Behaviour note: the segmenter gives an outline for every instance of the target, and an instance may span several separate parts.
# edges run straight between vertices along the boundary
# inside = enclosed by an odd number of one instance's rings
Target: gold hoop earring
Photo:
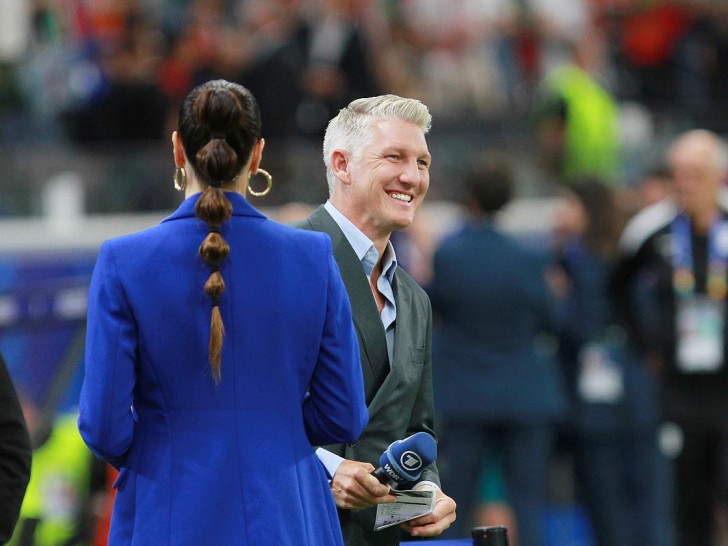
[[[178,191],[184,191],[186,187],[187,183],[187,174],[184,167],[176,167],[173,179],[174,183],[174,188]]]
[[[264,190],[257,192],[252,190],[249,184],[251,176],[249,172],[247,191],[252,195],[258,197],[264,196],[268,194],[272,188],[272,176],[268,172],[263,169],[259,168],[255,174],[262,174],[266,178],[267,182],[267,186]]]

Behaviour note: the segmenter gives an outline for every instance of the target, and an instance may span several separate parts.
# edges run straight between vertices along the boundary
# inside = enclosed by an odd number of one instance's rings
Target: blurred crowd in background
[[[435,178],[449,182],[433,185],[433,197],[448,199],[461,192],[462,162],[485,146],[515,146],[537,170],[527,172],[523,192],[540,193],[562,174],[584,174],[580,157],[572,157],[559,169],[562,136],[549,120],[561,112],[550,99],[557,92],[582,105],[574,108],[573,136],[567,137],[575,155],[591,154],[599,172],[618,185],[630,185],[649,167],[644,160],[656,158],[655,145],[677,129],[697,125],[720,132],[726,127],[728,6],[712,0],[370,0],[46,0],[6,0],[0,30],[0,140],[9,151],[3,161],[11,196],[0,207],[0,214],[31,214],[38,211],[23,193],[77,157],[80,170],[90,163],[104,163],[95,170],[84,169],[91,211],[169,208],[172,199],[155,181],[163,171],[152,143],[167,143],[179,101],[195,84],[218,76],[248,85],[260,101],[271,169],[279,182],[278,191],[265,203],[275,205],[292,201],[319,202],[324,193],[310,174],[320,174],[319,140],[328,118],[353,98],[387,92],[420,98],[434,113]],[[43,145],[43,165],[32,169],[22,164]],[[98,188],[98,177],[115,180],[112,190]],[[594,134],[593,124],[613,124],[603,134]],[[577,66],[583,73],[564,73],[564,68]]]
[[[662,426],[651,364],[625,349],[627,333],[617,328],[607,283],[619,259],[618,238],[627,220],[673,192],[672,166],[665,161],[670,142],[685,130],[702,128],[721,136],[728,132],[728,2],[707,0],[3,0],[0,9],[0,218],[39,217],[45,184],[59,172],[77,172],[89,214],[172,210],[180,198],[172,189],[171,135],[180,101],[193,86],[215,77],[247,85],[260,102],[266,146],[265,168],[275,176],[273,193],[253,202],[283,222],[302,216],[328,196],[320,148],[327,121],[353,98],[389,93],[418,98],[428,105],[435,119],[428,141],[433,158],[430,193],[415,225],[393,238],[399,261],[431,294],[437,317],[435,353],[474,362],[461,335],[470,328],[483,339],[493,335],[503,343],[488,358],[510,363],[504,376],[478,376],[478,370],[459,370],[465,385],[443,363],[435,380],[436,406],[441,407],[444,491],[459,469],[453,449],[468,445],[470,490],[459,514],[460,524],[508,524],[516,545],[520,529],[543,525],[544,544],[672,546],[678,533],[670,507],[674,491],[667,455],[674,454],[681,432]],[[31,484],[14,544],[103,544],[113,473],[93,460],[74,430],[73,397],[77,389],[83,314],[67,301],[71,326],[30,347],[40,325],[8,321],[3,297],[18,289],[34,305],[15,255],[0,264],[0,346],[19,385],[38,382],[13,355],[60,360],[41,388],[21,394],[38,450]],[[88,252],[69,265],[44,265],[48,270],[61,267],[63,278],[86,279],[94,260]],[[726,544],[728,494],[716,499],[715,544]],[[585,508],[561,519],[557,529],[535,521],[549,509],[563,504]],[[472,218],[497,218],[498,231],[519,237],[515,248]],[[579,366],[585,347],[595,373],[582,377]],[[467,385],[487,394],[488,405],[462,393]],[[33,290],[52,291],[38,272]],[[519,215],[514,203],[532,203]],[[619,373],[602,365],[620,361]],[[480,252],[482,261],[459,261]]]
[[[163,138],[167,134],[177,102],[195,84],[217,76],[246,83],[260,98],[268,137],[318,135],[333,112],[353,98],[385,91],[421,98],[440,120],[510,116],[533,109],[541,82],[555,68],[572,60],[574,46],[581,51],[585,68],[621,101],[636,100],[654,112],[691,121],[717,123],[726,94],[725,51],[728,46],[728,9],[723,3],[706,0],[676,1],[648,0],[390,0],[139,0],[114,1],[50,0],[18,3],[17,17],[3,17],[20,43],[13,48],[8,37],[3,57],[3,114],[26,115],[41,122],[45,134],[57,137],[50,126],[58,124],[61,133],[79,142]]]

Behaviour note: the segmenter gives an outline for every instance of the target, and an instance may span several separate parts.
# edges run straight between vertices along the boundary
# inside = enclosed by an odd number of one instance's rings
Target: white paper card
[[[377,505],[377,510],[375,524],[375,530],[379,530],[408,521],[429,513],[433,511],[435,503],[435,492],[431,490],[407,490],[403,491],[391,490],[391,494],[397,497],[396,503],[381,504]]]

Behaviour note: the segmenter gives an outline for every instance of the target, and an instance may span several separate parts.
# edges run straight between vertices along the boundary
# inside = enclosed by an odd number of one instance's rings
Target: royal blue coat
[[[357,342],[349,302],[327,235],[299,230],[270,221],[238,194],[227,193],[234,207],[233,217],[220,228],[231,252],[220,268],[226,287],[219,304],[225,327],[220,384],[214,385],[208,359],[211,301],[202,288],[211,272],[197,252],[209,229],[193,213],[198,194],[185,200],[175,213],[151,229],[103,243],[90,285],[85,373],[80,402],[79,430],[91,450],[120,469],[109,545],[341,545],[342,541],[336,510],[324,470],[311,446],[356,440],[368,421]]]

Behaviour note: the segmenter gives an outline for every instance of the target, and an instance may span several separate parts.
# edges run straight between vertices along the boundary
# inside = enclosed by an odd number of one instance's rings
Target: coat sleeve
[[[0,544],[5,544],[10,538],[18,518],[22,502],[30,476],[31,464],[31,444],[19,402],[12,382],[4,362],[0,355]]]
[[[317,362],[309,388],[309,394],[304,404],[304,422],[309,439],[313,445],[320,445],[353,441],[357,439],[368,422],[368,413],[364,397],[363,382],[358,341],[353,324],[349,300],[337,265],[331,251],[331,244],[327,238],[328,281],[326,313]]]
[[[137,343],[136,325],[120,281],[111,245],[107,242],[102,245],[90,285],[87,324],[85,371],[79,406],[79,432],[93,453],[118,468],[122,466],[133,439],[134,427],[133,393],[136,379],[135,358]]]

